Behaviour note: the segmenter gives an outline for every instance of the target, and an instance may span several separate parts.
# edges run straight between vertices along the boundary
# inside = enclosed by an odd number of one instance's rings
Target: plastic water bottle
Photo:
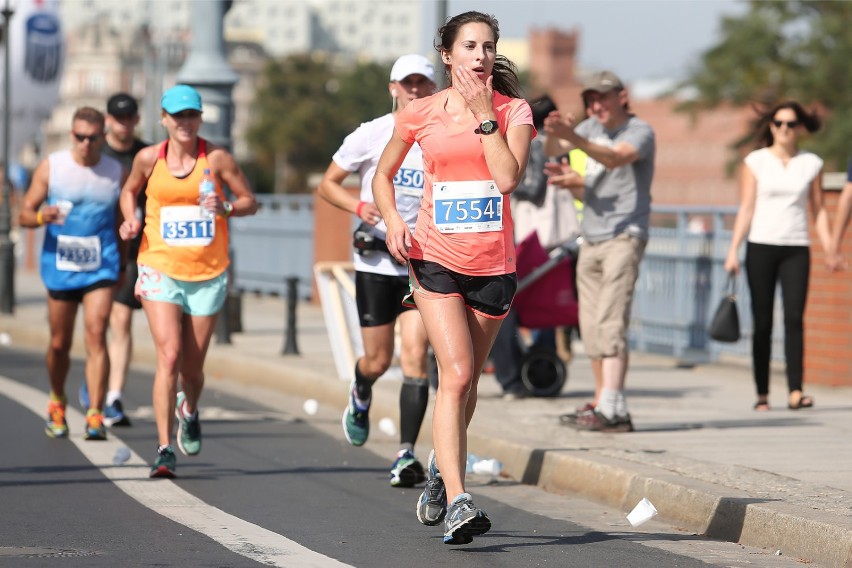
[[[202,216],[209,219],[214,217],[214,213],[204,207],[204,201],[207,196],[215,193],[215,184],[210,169],[205,169],[203,176],[199,184],[200,211]]]
[[[466,467],[466,473],[473,473],[473,467],[476,462],[480,461],[480,458],[473,454],[468,452]]]
[[[130,459],[131,455],[129,448],[122,446],[117,449],[114,455],[113,460],[113,465],[118,466],[122,465]]]

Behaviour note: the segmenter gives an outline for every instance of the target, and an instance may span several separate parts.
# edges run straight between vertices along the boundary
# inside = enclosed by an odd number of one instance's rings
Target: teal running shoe
[[[149,477],[154,478],[172,478],[176,477],[176,456],[170,445],[160,450],[158,450],[156,459],[150,471]]]
[[[178,422],[177,443],[180,450],[184,455],[190,456],[197,455],[201,449],[201,428],[197,410],[194,417],[184,414],[184,403],[186,398],[184,392],[178,392],[175,412]]]
[[[412,487],[426,480],[424,468],[411,451],[407,449],[400,451],[390,471],[390,486],[406,488]]]
[[[355,381],[351,382],[349,401],[343,416],[342,421],[343,430],[346,438],[349,443],[354,446],[362,446],[367,440],[369,436],[369,412],[371,401],[367,401],[365,406],[359,405],[355,398]]]

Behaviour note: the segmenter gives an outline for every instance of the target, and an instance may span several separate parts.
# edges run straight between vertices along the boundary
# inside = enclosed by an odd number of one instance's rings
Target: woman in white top
[[[781,284],[784,316],[786,368],[789,392],[788,408],[796,410],[813,406],[813,398],[802,394],[803,356],[803,318],[806,302],[810,265],[809,232],[807,210],[809,202],[821,246],[828,253],[830,241],[830,232],[827,212],[823,206],[822,181],[823,160],[814,154],[799,149],[798,142],[804,131],[814,132],[821,126],[817,115],[808,113],[797,101],[787,101],[777,105],[758,119],[755,133],[762,147],[746,156],[741,179],[741,204],[735,220],[732,239],[725,263],[725,271],[737,274],[741,268],[738,253],[739,245],[747,237],[745,264],[748,283],[751,295],[754,326],[752,342],[753,370],[757,393],[756,411],[768,411],[769,373],[775,292],[777,283]]]

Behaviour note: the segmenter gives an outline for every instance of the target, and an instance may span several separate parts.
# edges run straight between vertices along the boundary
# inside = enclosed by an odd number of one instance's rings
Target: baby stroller
[[[548,253],[540,244],[538,234],[534,232],[516,246],[518,287],[512,307],[521,326],[530,329],[543,329],[563,326],[574,327],[578,325],[578,305],[574,282],[574,267],[577,256],[580,238],[575,238],[560,245]],[[567,366],[553,349],[539,347],[523,348],[524,353],[521,365],[521,379],[529,392],[535,396],[555,396],[561,391],[567,379]]]

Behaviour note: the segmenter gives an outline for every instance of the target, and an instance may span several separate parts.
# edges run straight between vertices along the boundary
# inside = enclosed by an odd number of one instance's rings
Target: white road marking
[[[150,466],[138,455],[131,451],[131,458],[123,466],[112,466],[112,458],[116,450],[126,445],[110,431],[107,441],[87,442],[82,437],[86,417],[69,405],[65,411],[70,433],[68,441],[74,444],[86,458],[120,489],[141,504],[159,514],[213,539],[231,551],[268,566],[323,568],[344,567],[348,565],[299,545],[283,536],[229,514],[204,502],[166,479],[151,480],[148,476]],[[46,414],[46,397],[43,392],[0,375],[0,393],[41,417]]]

